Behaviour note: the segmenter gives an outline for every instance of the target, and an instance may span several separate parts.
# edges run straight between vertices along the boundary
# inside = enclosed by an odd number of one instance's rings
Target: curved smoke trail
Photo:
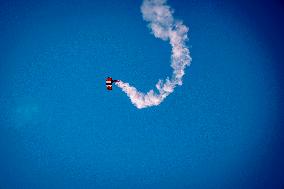
[[[172,48],[171,61],[171,66],[173,69],[173,73],[170,80],[168,77],[165,81],[159,80],[156,87],[159,92],[157,93],[151,90],[146,94],[138,91],[135,87],[131,86],[127,83],[120,81],[115,84],[122,89],[128,96],[133,104],[139,109],[158,105],[170,94],[174,91],[174,88],[178,85],[182,85],[182,78],[184,74],[184,70],[186,66],[190,65],[191,59],[188,48],[185,43],[187,39],[187,35],[188,29],[181,21],[178,21],[173,18],[173,12],[171,8],[166,4],[166,0],[144,0],[141,7],[141,11],[143,15],[143,19],[149,23],[148,25],[152,32],[155,37],[169,42]]]

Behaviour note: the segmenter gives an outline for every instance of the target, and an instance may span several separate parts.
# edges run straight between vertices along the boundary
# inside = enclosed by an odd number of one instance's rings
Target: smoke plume
[[[140,109],[152,106],[156,106],[160,104],[168,95],[172,93],[177,85],[182,85],[182,78],[185,73],[184,71],[186,67],[190,65],[191,59],[189,51],[185,43],[188,38],[187,37],[188,28],[180,21],[173,19],[173,11],[170,6],[166,5],[166,0],[144,0],[141,7],[141,11],[143,16],[143,19],[148,22],[148,27],[151,29],[152,33],[155,37],[169,42],[172,48],[171,61],[171,67],[173,68],[173,72],[171,78],[168,78],[164,81],[160,79],[156,85],[156,88],[158,92],[154,92],[154,90],[151,90],[145,94],[146,93],[139,92],[135,87],[131,86],[127,83],[120,81],[115,84],[122,89],[127,95],[135,106]]]

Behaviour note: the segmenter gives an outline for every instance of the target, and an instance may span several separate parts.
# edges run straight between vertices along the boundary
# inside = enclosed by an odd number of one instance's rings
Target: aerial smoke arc
[[[180,21],[173,19],[173,11],[170,6],[166,5],[166,0],[144,0],[142,4],[141,9],[142,14],[145,21],[149,22],[148,27],[151,29],[152,33],[155,37],[169,42],[172,48],[171,61],[171,67],[173,68],[173,72],[171,78],[168,78],[164,81],[160,79],[156,85],[157,93],[152,90],[146,93],[139,92],[136,88],[127,83],[120,81],[115,84],[122,89],[127,95],[135,106],[140,109],[152,106],[156,106],[160,104],[168,95],[172,93],[177,85],[182,85],[182,78],[185,73],[184,71],[186,67],[190,65],[191,61],[189,50],[186,45],[188,28]]]

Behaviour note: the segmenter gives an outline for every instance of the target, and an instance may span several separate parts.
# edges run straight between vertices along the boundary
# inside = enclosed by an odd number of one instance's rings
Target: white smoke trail
[[[143,15],[143,19],[149,23],[148,25],[152,32],[155,37],[169,42],[172,48],[171,61],[171,66],[173,69],[173,73],[170,80],[168,77],[165,81],[159,80],[156,86],[158,93],[155,93],[154,90],[150,90],[147,94],[140,92],[134,87],[131,86],[127,83],[120,81],[115,84],[122,89],[128,96],[133,104],[139,109],[158,105],[170,94],[174,91],[174,88],[178,85],[182,85],[182,78],[184,74],[184,70],[186,66],[190,65],[191,59],[188,48],[187,48],[185,43],[187,39],[187,35],[188,29],[181,21],[178,21],[173,18],[173,12],[171,8],[166,4],[166,0],[144,0],[141,7],[141,11]]]

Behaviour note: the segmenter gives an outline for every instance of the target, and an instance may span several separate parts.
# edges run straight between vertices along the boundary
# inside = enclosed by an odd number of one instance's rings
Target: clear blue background
[[[283,117],[283,59],[284,7],[282,3],[269,1],[252,3],[236,1],[168,1],[175,11],[175,18],[183,20],[190,30],[188,43],[193,60],[184,77],[184,85],[180,87],[159,106],[140,110],[136,109],[122,91],[116,87],[110,92],[105,89],[105,78],[108,76],[128,82],[145,92],[153,88],[159,78],[164,78],[171,75],[169,44],[151,36],[140,12],[141,2],[128,0],[120,1],[111,0],[99,1],[54,1],[11,0],[1,1],[0,8],[0,185],[0,189],[28,188],[196,188],[284,188]]]

